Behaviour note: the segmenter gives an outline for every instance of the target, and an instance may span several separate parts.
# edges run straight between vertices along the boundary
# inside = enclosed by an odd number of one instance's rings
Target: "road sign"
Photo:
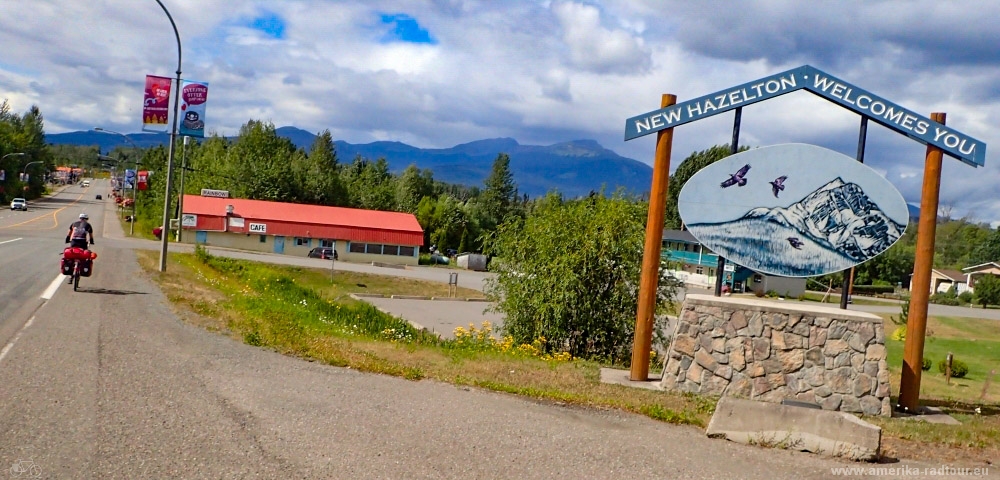
[[[886,99],[837,78],[808,65],[800,67],[637,116],[626,120],[625,141],[719,114],[734,109],[803,89],[857,113],[924,144],[938,147],[946,154],[975,167],[985,165],[985,143],[891,102]]]

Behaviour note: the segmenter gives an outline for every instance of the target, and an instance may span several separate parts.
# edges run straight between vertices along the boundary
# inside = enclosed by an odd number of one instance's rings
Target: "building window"
[[[296,237],[295,240],[295,245],[298,246],[304,246],[308,247],[311,246],[311,238]]]
[[[762,276],[758,274],[755,274],[753,278],[754,283],[761,283],[762,281]]]
[[[703,274],[703,267],[699,266],[697,267],[696,268],[696,274]]]
[[[380,255],[405,256],[411,257],[416,255],[416,247],[410,246],[404,246],[377,244],[372,244],[348,242],[348,251],[352,253],[362,253]]]
[[[335,241],[331,239],[321,239],[320,242],[320,247],[328,247],[333,248],[335,243]]]
[[[259,235],[259,243],[266,243],[266,239],[267,239],[266,235]]]

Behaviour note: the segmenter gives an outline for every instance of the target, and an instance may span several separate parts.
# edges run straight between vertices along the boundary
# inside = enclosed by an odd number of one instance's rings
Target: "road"
[[[237,342],[180,321],[159,291],[138,268],[132,249],[119,247],[120,228],[90,193],[72,189],[36,203],[27,214],[0,217],[0,254],[2,268],[0,338],[0,477],[17,461],[35,463],[45,478],[574,478],[825,479],[844,462],[793,452],[764,450],[706,438],[700,429],[668,425],[637,415],[553,405],[511,396],[427,381],[415,382],[308,362]],[[79,293],[61,283],[49,299],[40,298],[56,278],[64,227],[83,209],[90,213],[97,233],[95,276],[82,280]]]

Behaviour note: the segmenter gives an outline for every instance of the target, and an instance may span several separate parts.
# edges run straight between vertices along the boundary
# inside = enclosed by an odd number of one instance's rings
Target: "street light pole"
[[[26,175],[27,167],[33,164],[39,164],[44,162],[42,161],[30,161],[32,162],[28,162],[24,167],[22,171],[22,177]]]
[[[118,183],[124,194],[124,183],[125,178],[124,169],[121,168],[121,159],[117,158],[98,154],[98,160],[110,160],[115,162],[115,173],[113,177],[112,177],[115,183]],[[119,172],[121,172],[121,180],[119,181],[114,177],[117,177]],[[124,213],[124,207],[122,207],[119,213],[123,215]],[[112,191],[114,193],[115,188],[113,188]],[[132,220],[134,221],[134,217]]]
[[[182,225],[183,215],[183,207],[184,185],[186,166],[186,151],[189,141],[189,136],[183,136],[182,163],[182,167],[180,175],[179,195],[178,200],[178,229],[176,238],[178,243],[182,242],[183,223]]]
[[[132,217],[130,223],[130,231],[129,235],[133,237],[134,231],[134,227],[136,219],[136,208],[137,184],[138,167],[140,164],[139,159],[142,155],[142,150],[126,135],[122,133],[105,129],[101,127],[94,127],[95,131],[117,134],[131,144],[138,154],[135,160],[135,174],[132,185]]]
[[[176,78],[172,128],[170,138],[166,176],[166,182],[164,200],[163,223],[162,228],[169,229],[170,197],[172,182],[172,171],[177,131],[177,121],[181,83],[182,63],[182,53],[181,40],[175,23],[166,7],[163,4],[161,0],[156,0],[167,16],[173,28],[177,42],[178,52],[178,61],[176,73]],[[168,241],[168,232],[161,233],[161,244],[159,264],[159,272],[166,272]]]

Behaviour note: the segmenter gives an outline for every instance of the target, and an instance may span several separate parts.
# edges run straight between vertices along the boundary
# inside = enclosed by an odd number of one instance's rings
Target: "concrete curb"
[[[719,402],[706,431],[708,437],[721,438],[744,444],[809,452],[845,458],[856,461],[873,461],[879,459],[881,428],[863,421],[851,414],[764,402],[759,402],[724,396]]]
[[[388,298],[395,299],[418,300],[431,300],[433,297],[426,296],[404,295],[392,295]]]
[[[389,264],[385,263],[377,262],[371,262],[372,266],[388,268],[405,269],[406,269],[406,265]]]
[[[432,332],[422,325],[416,322],[404,318],[394,314],[378,306],[370,304],[379,311],[394,318],[396,318],[406,322],[416,329],[428,332],[428,333],[437,334]],[[360,301],[365,301],[365,298],[384,298],[384,296],[377,294],[349,294],[350,297]]]

